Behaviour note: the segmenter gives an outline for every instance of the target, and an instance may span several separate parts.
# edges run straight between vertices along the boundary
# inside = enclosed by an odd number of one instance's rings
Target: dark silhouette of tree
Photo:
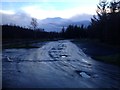
[[[85,38],[86,37],[86,33],[85,30],[84,25],[79,26],[75,25],[69,25],[66,29],[66,31],[65,29],[63,34],[63,27],[62,30],[62,34],[60,35],[64,35],[64,38],[70,39],[74,39],[72,38],[76,39]]]
[[[93,16],[93,18],[91,20],[91,24],[88,28],[88,32],[93,35],[87,35],[93,38],[96,38],[100,40],[101,41],[113,44],[119,44],[120,42],[120,38],[119,40],[120,36],[120,1],[116,1],[114,0],[109,3],[104,0],[102,0],[99,4],[98,6],[97,4],[97,16]]]
[[[120,1],[118,2],[117,2],[114,0],[111,2],[110,1],[110,6],[109,6],[111,14],[112,13],[120,12]]]
[[[65,32],[65,28],[63,26],[62,31],[63,34]]]
[[[37,28],[38,22],[37,24],[37,19],[36,18],[32,18],[30,24],[31,25],[33,30],[36,30]],[[36,31],[34,33],[34,39],[36,39],[37,38]]]
[[[36,30],[37,28],[38,22],[37,24],[37,19],[36,18],[32,18],[30,24],[31,25],[33,30]]]
[[[107,0],[100,0],[99,4],[97,6],[97,11],[96,11],[98,15],[102,15],[106,14],[106,11],[108,3]]]
[[[61,29],[60,36],[61,38],[65,38],[65,29],[63,25],[62,31]]]

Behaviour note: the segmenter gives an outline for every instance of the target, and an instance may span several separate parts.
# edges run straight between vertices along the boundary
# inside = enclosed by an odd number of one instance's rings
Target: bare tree
[[[37,20],[36,18],[32,18],[31,23],[30,21],[30,25],[31,25],[33,30],[34,30],[34,39],[38,38],[37,37],[36,31],[35,30],[36,30],[38,25]]]
[[[37,20],[36,18],[32,18],[30,25],[31,25],[33,30],[36,30],[38,25]]]

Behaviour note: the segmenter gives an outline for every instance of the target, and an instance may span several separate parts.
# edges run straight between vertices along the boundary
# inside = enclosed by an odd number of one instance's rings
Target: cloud
[[[51,18],[56,17],[67,18],[71,18],[73,16],[83,14],[92,14],[92,15],[96,13],[96,10],[94,6],[92,7],[84,7],[86,6],[81,7],[77,7],[61,10],[56,10],[56,9],[52,7],[50,8],[49,6],[49,9],[45,9],[41,7],[37,6],[25,6],[27,7],[22,7],[22,10],[28,14],[32,17],[34,17],[38,19],[44,19],[50,17]]]
[[[89,20],[90,21],[93,16],[94,15],[88,14],[79,14],[81,15],[76,15],[70,18],[70,20],[75,21],[80,21]]]
[[[51,14],[48,14],[52,12],[50,11],[48,11],[44,10],[37,6],[28,6],[26,7],[22,7],[22,10],[28,14],[32,17],[34,17],[38,19],[43,19],[49,17],[47,16],[51,16]]]
[[[80,2],[82,0],[28,0],[30,1],[26,0],[1,0],[1,2]]]
[[[4,13],[9,14],[7,13],[12,14],[14,14],[14,12],[19,12],[17,11],[21,12],[21,11],[26,13],[30,15],[32,17],[34,17],[38,19],[44,19],[49,17],[50,18],[56,17],[67,18],[71,18],[73,16],[81,14],[92,14],[92,15],[96,13],[96,6],[95,4],[97,0],[92,1],[90,0],[68,0],[70,1],[66,0],[33,0],[35,1],[31,0],[27,1],[28,0],[20,0],[18,1],[19,0],[12,0],[13,1],[13,3],[3,3],[3,9],[8,10],[5,12],[4,10]],[[4,0],[3,2],[6,1],[10,2],[11,0]],[[18,3],[14,3],[14,2],[15,1]],[[28,3],[23,3],[25,2],[24,1],[26,2]],[[22,3],[20,3],[18,2],[20,1],[20,2]],[[91,3],[94,2],[93,4]],[[21,1],[23,1],[23,2],[21,2]],[[6,7],[7,6],[9,7]]]
[[[2,11],[4,12],[0,12],[0,14],[2,17],[2,22],[1,20],[0,24],[13,24],[21,26],[28,26],[30,22],[31,18],[30,16],[23,12],[11,14],[6,13],[2,13],[7,11]]]
[[[15,12],[11,10],[0,10],[0,13],[7,14],[12,14],[10,15],[15,14]]]

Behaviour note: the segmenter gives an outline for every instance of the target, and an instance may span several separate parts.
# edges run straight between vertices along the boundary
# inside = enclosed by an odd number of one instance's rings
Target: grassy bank
[[[23,48],[27,49],[32,48],[39,48],[47,42],[52,41],[56,41],[60,39],[16,39],[12,40],[14,39],[11,39],[7,40],[9,39],[5,40],[6,39],[2,40],[2,49],[10,49],[14,48],[18,49]],[[40,45],[37,45],[38,44]]]
[[[35,48],[40,48],[36,46],[32,46],[31,44],[24,44],[26,43],[22,44],[14,43],[15,44],[10,44],[2,46],[2,49],[13,49],[13,48],[17,49],[26,48],[24,49]]]
[[[50,41],[48,40],[41,40],[27,39],[15,39],[13,40],[2,40],[2,49],[6,49],[17,48],[17,49],[22,48],[27,48],[25,49],[34,48],[40,48],[37,46],[32,44],[35,43],[41,43],[41,44],[46,41]]]
[[[81,40],[72,40],[73,44],[74,43],[83,50],[83,52],[90,56],[91,57],[95,60],[97,60],[107,63],[116,65],[120,66],[120,48],[114,46],[99,42],[98,40],[91,40],[87,39],[83,39]]]
[[[120,66],[120,53],[111,55],[99,56],[92,56],[93,59],[98,60],[103,62],[112,64]]]

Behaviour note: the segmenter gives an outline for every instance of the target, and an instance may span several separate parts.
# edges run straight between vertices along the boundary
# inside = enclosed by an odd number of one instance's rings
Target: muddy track
[[[47,88],[52,87],[52,88],[56,87],[65,88],[91,88],[97,88],[101,87],[103,88],[107,87],[111,88],[119,88],[120,72],[119,73],[120,68],[115,66],[98,62],[92,59],[88,56],[83,53],[83,51],[74,44],[68,40],[63,40],[59,41],[56,41],[47,43],[40,48],[34,49],[5,49],[3,52],[2,60],[3,62],[2,67],[3,65],[3,87],[14,87],[16,88],[21,87],[34,88],[32,87],[42,88],[40,87]]]

